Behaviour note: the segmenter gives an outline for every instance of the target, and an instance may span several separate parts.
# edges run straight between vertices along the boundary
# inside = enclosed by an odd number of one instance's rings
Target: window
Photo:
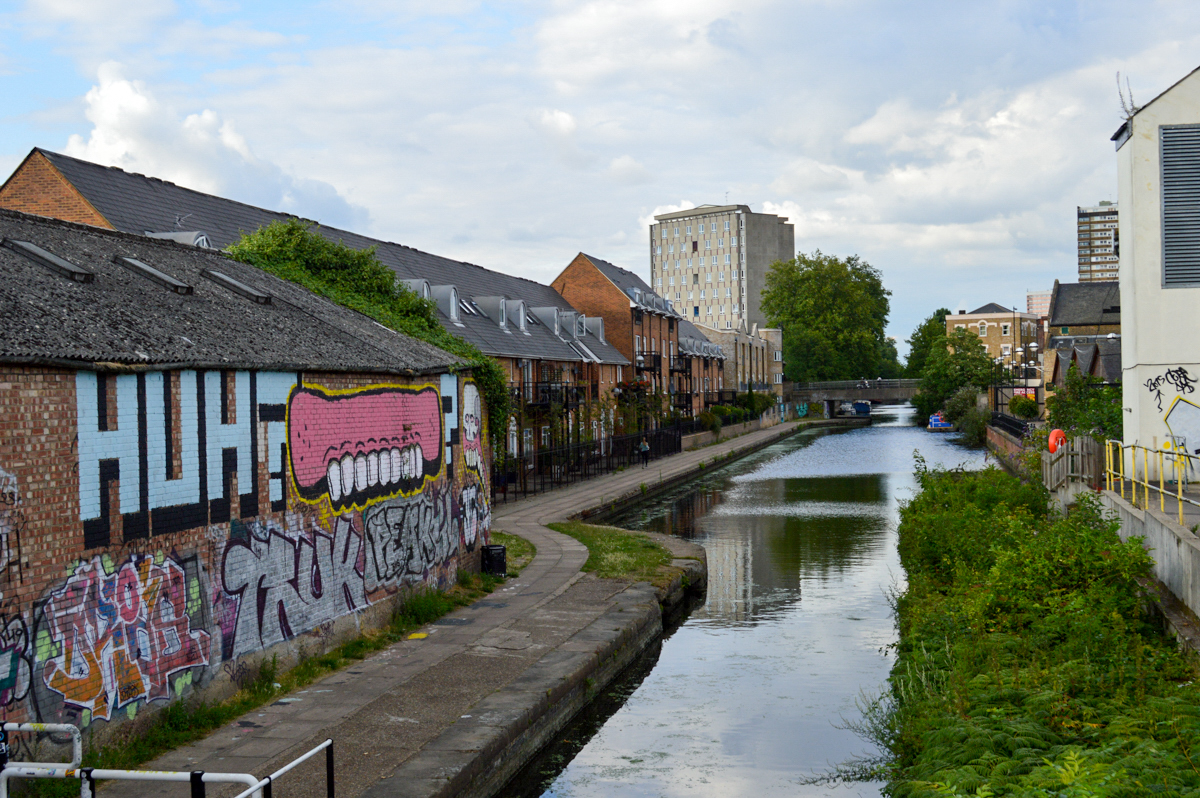
[[[986,322],[979,322],[978,327],[978,335],[981,337],[985,337],[987,333],[987,326],[988,326]]]
[[[677,226],[673,228],[673,235],[677,237],[679,236],[679,226],[678,228]]]
[[[699,314],[699,306],[693,306],[693,316],[698,318]]]
[[[1011,345],[1007,344],[1001,345],[1002,353],[1006,357],[1010,355],[1011,349]]]
[[[729,230],[730,228],[730,223],[728,220],[724,222],[724,230]]]
[[[774,358],[775,362],[782,362],[782,350],[774,350]]]
[[[725,292],[725,297],[730,299],[732,295],[730,287],[726,287]]]
[[[668,238],[667,234],[667,230],[664,226],[664,228],[662,228],[662,233],[661,237],[664,239]]]
[[[725,324],[725,328],[727,329],[731,329],[732,327],[732,323],[730,320],[726,320]]]
[[[616,375],[617,382],[623,381],[623,367],[619,365],[616,368]]]
[[[674,276],[669,276],[668,279],[668,285],[670,286],[674,286],[675,282],[675,280]],[[660,282],[661,284],[661,279]]]
[[[746,259],[746,254],[744,248],[740,253],[740,259],[742,263],[744,263]]]
[[[711,259],[711,265],[716,266],[718,262],[718,257],[717,255],[713,255]]]
[[[707,250],[711,249],[711,239],[705,239],[704,243],[705,245],[705,249]]]
[[[710,272],[706,272],[705,275],[705,282],[707,283],[711,283],[712,281],[712,273]]]
[[[743,217],[739,217],[739,228],[744,229],[744,224],[745,218]]]
[[[702,234],[705,232],[705,228],[704,224],[700,224],[698,227],[698,233]]]
[[[712,306],[710,305],[706,307],[706,315],[710,315],[709,316],[713,315],[712,310]]]
[[[699,274],[697,273],[693,273],[692,276],[692,280],[693,284],[699,284]]]
[[[732,247],[736,247],[738,243],[737,238],[737,236],[732,236],[731,239],[731,245]]]
[[[731,255],[729,254],[725,254],[724,259],[724,263],[728,265],[729,264],[731,263]]]
[[[668,253],[669,255],[674,253],[674,247],[672,243],[668,247]]]
[[[641,351],[641,339],[640,335],[635,335],[635,343],[634,350],[635,354]]]
[[[687,296],[688,300],[692,300],[694,297],[694,292],[690,290],[687,294]]]
[[[687,227],[686,225],[686,231],[687,235],[691,235],[692,233],[692,226],[688,225]]]
[[[549,447],[551,442],[551,437],[550,428],[548,425],[541,428],[541,438],[542,446]]]
[[[746,277],[746,273],[744,269],[742,269],[740,275],[740,277],[744,280]]]
[[[725,280],[726,274],[725,272],[721,272],[720,274],[719,272],[718,282],[724,282]]]
[[[703,300],[706,298],[706,291],[701,290],[700,295],[700,299]]]
[[[676,291],[674,295],[674,300],[679,301],[681,297],[680,292]]]
[[[783,375],[777,372],[774,376],[774,380],[775,384],[782,384],[783,380]]]
[[[723,249],[724,245],[724,238],[719,238],[718,241],[718,247]]]
[[[1001,332],[1002,336],[1010,336],[1011,326],[1009,323],[1003,323],[1001,326]]]
[[[655,253],[658,255],[661,255],[661,246],[657,246],[655,249]]]

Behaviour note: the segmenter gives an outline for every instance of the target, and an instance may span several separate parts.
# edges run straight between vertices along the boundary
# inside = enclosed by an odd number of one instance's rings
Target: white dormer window
[[[508,325],[507,326],[506,299],[501,298],[499,301],[498,318],[498,322],[500,329],[507,331]]]

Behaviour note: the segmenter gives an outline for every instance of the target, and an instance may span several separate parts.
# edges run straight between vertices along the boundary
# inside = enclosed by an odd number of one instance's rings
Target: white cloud
[[[539,123],[543,130],[553,135],[566,138],[575,133],[578,124],[574,117],[568,112],[556,109],[547,109],[542,111],[538,118]]]
[[[697,204],[685,199],[678,204],[658,205],[649,213],[639,217],[638,222],[640,229],[645,230],[655,223],[655,216],[668,213],[695,208]]]
[[[64,152],[83,159],[157,177],[206,193],[215,194],[344,226],[366,224],[366,211],[352,206],[327,183],[287,175],[279,167],[257,157],[232,124],[208,109],[184,116],[157,100],[142,82],[124,79],[119,64],[108,62],[99,69],[98,82],[86,95],[86,117],[93,127],[87,137],[72,134]]]
[[[644,165],[628,155],[622,155],[612,160],[608,170],[611,177],[617,182],[632,185],[642,184],[651,181],[651,175]]]

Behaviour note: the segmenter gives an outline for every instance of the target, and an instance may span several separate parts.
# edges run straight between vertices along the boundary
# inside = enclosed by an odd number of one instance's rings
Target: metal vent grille
[[[1200,284],[1200,125],[1161,128],[1161,157],[1163,204],[1163,287],[1176,287]]]

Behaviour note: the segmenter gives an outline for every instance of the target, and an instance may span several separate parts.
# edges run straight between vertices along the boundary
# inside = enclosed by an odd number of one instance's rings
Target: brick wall
[[[635,359],[633,348],[634,330],[629,298],[595,267],[587,257],[580,253],[550,285],[578,310],[588,316],[604,318],[605,338],[632,363]],[[628,380],[632,375],[625,375]]]
[[[489,470],[485,412],[472,380],[448,374],[412,380],[367,375],[234,371],[178,371],[112,375],[45,368],[0,366],[0,695],[3,719],[75,723],[103,736],[118,723],[154,714],[151,710],[201,689],[216,699],[254,675],[257,660],[277,654],[284,666],[388,620],[393,599],[415,585],[448,585],[459,568],[478,569],[480,547],[490,537]]]
[[[66,179],[41,153],[32,152],[0,189],[0,207],[17,211],[110,229],[115,229]]]

